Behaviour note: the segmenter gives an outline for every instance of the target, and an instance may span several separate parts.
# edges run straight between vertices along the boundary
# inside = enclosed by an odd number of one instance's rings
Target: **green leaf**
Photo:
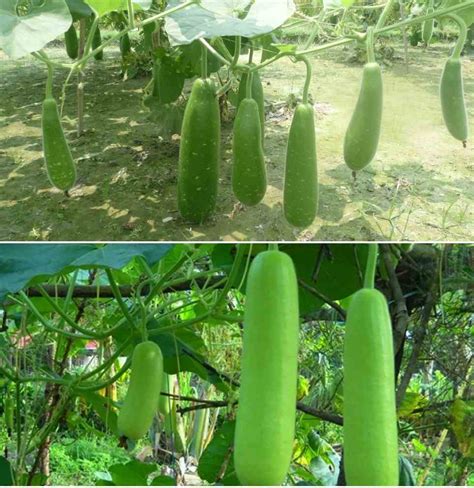
[[[10,463],[5,457],[1,456],[0,457],[0,486],[11,486],[15,484],[14,482],[12,470]]]
[[[111,474],[113,483],[116,485],[125,486],[146,486],[149,475],[158,469],[157,464],[148,464],[140,462],[136,460],[133,460],[125,464],[117,464],[110,467],[109,470]]]
[[[38,6],[32,6],[26,15],[18,16],[16,9],[16,2],[11,0],[0,0],[0,47],[9,57],[16,59],[41,49],[64,32],[68,30],[72,22],[71,14],[65,0],[51,0],[44,2]]]
[[[82,0],[66,0],[68,6],[74,21],[78,21],[83,18],[89,18],[93,13],[90,7]]]
[[[35,278],[41,279],[61,273],[70,272],[78,268],[108,267],[120,269],[136,256],[142,256],[150,266],[159,261],[173,246],[168,244],[109,244],[105,245],[85,244],[30,244],[26,246],[5,243],[2,247],[2,252],[0,256],[0,302],[9,293],[15,293],[22,289]]]
[[[295,4],[286,0],[273,0],[269,10],[267,0],[255,0],[251,2],[247,0],[237,2],[222,2],[222,0],[201,0],[200,5],[195,5],[174,13],[166,17],[165,29],[173,45],[184,45],[201,38],[212,38],[220,36],[232,36],[253,37],[269,33],[282,25],[295,11]],[[169,8],[177,6],[182,2],[178,0],[172,0],[168,2]]]
[[[454,400],[451,411],[452,427],[455,434],[458,445],[458,448],[462,455],[468,458],[474,457],[474,402],[470,401],[464,401],[459,398]]]
[[[80,392],[80,396],[87,401],[99,416],[109,430],[115,435],[119,435],[117,424],[117,415],[115,411],[111,408],[111,404],[110,399],[106,398],[95,392]]]
[[[218,477],[222,470],[225,463],[228,463],[225,471],[225,475],[230,475],[234,472],[232,450],[234,439],[235,425],[235,421],[228,421],[223,424],[215,433],[211,441],[201,456],[199,461],[198,472],[200,478],[210,483],[214,483],[218,481]],[[230,476],[228,480],[233,482],[227,484],[240,485],[234,473],[232,480]]]
[[[149,486],[176,486],[176,481],[175,479],[168,476],[160,475],[152,480]]]
[[[97,12],[100,17],[110,12],[117,11],[122,11],[127,10],[127,0],[86,0],[89,5]],[[149,10],[152,5],[152,0],[134,0],[133,4],[135,8],[145,10]]]
[[[466,23],[467,27],[468,27],[474,23],[474,6],[470,6],[469,8],[465,8],[455,12],[454,13],[463,19]],[[449,7],[463,3],[463,0],[443,0],[439,8],[440,9],[448,8]],[[443,20],[446,18],[442,18]]]

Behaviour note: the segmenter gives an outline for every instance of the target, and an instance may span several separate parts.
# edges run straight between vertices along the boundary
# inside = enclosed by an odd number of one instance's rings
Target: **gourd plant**
[[[360,94],[344,140],[344,160],[355,173],[367,166],[375,157],[380,137],[383,97],[382,71],[375,58],[374,43],[377,38],[393,31],[424,23],[426,32],[434,19],[451,18],[460,26],[460,35],[454,53],[446,64],[440,86],[442,111],[449,132],[466,145],[468,123],[463,91],[460,52],[466,36],[466,25],[460,16],[474,7],[474,0],[468,0],[432,11],[429,7],[425,14],[386,25],[397,1],[388,0],[376,23],[363,32],[353,31],[341,38],[321,45],[311,46],[318,29],[308,30],[309,40],[303,48],[293,45],[278,45],[273,41],[258,64],[253,55],[258,42],[268,47],[268,37],[292,16],[294,9],[292,2],[281,1],[281,9],[264,22],[257,22],[264,14],[259,0],[244,14],[225,10],[226,15],[202,7],[197,0],[180,3],[159,13],[136,20],[134,2],[127,1],[127,25],[104,41],[99,40],[99,23],[101,16],[116,8],[123,8],[118,0],[107,2],[107,6],[97,0],[89,0],[90,9],[88,33],[83,52],[76,60],[75,38],[69,12],[57,14],[61,21],[38,43],[43,47],[51,36],[66,34],[71,63],[59,63],[50,59],[44,50],[35,46],[30,53],[48,66],[48,77],[52,76],[52,67],[70,70],[62,89],[61,115],[67,86],[74,72],[81,74],[90,59],[101,56],[105,47],[120,40],[123,54],[129,52],[129,34],[142,30],[150,45],[148,51],[153,60],[153,78],[145,90],[144,106],[158,113],[157,119],[165,119],[164,114],[169,113],[170,123],[175,127],[181,123],[181,115],[174,105],[181,96],[185,78],[196,73],[184,74],[161,50],[154,50],[150,39],[159,21],[161,31],[166,34],[170,46],[183,48],[188,59],[200,63],[199,79],[195,81],[182,120],[179,164],[177,171],[177,207],[184,221],[201,224],[212,216],[218,203],[219,169],[221,162],[221,143],[219,99],[230,91],[235,81],[239,81],[238,105],[233,134],[232,188],[238,201],[245,205],[255,205],[263,200],[267,187],[264,148],[265,124],[264,91],[260,72],[285,57],[305,63],[307,69],[302,102],[296,108],[288,139],[284,179],[283,214],[291,225],[302,228],[310,226],[317,215],[318,195],[316,140],[314,129],[314,109],[308,101],[312,73],[308,56],[358,41],[365,41],[368,61],[363,70]],[[59,136],[58,150],[67,155],[57,166],[49,148],[45,156],[52,183],[67,192],[74,183],[72,166],[63,135],[57,130]],[[249,38],[244,47],[250,46],[248,63],[241,62],[243,36]],[[25,52],[24,46],[19,47],[11,40],[13,48],[5,44],[7,53]],[[58,5],[44,5],[39,9],[59,9],[64,0],[55,0]],[[60,179],[57,170],[53,179],[51,167],[63,167],[64,174]],[[229,38],[234,40],[233,53],[229,49]],[[208,20],[203,27],[202,18]]]

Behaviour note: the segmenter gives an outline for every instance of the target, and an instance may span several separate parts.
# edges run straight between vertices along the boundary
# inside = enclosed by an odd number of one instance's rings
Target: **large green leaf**
[[[1,244],[0,249],[0,301],[4,299],[6,294],[18,292],[34,279],[41,279],[61,273],[68,272],[78,268],[105,267],[119,269],[126,265],[131,259],[137,256],[143,257],[151,267],[157,262],[174,246],[166,244],[109,244],[105,245],[83,244]]]
[[[461,9],[455,13],[465,21],[468,27],[474,23],[474,5],[469,6],[471,7]],[[446,8],[455,5],[462,4],[467,2],[460,0],[443,0],[443,1],[439,8]]]
[[[77,21],[81,19],[90,17],[93,13],[90,7],[82,0],[66,0],[67,3],[74,21]]]
[[[117,415],[111,407],[110,400],[104,397],[96,392],[81,392],[80,395],[93,409],[98,415],[104,423],[109,431],[113,434],[118,436],[119,434],[117,423]]]
[[[210,483],[215,483],[219,481],[221,484],[232,485],[239,485],[234,469],[232,453],[232,449],[234,440],[235,425],[235,421],[227,421],[216,431],[211,441],[201,456],[199,461],[198,472],[200,478]],[[222,480],[218,480],[219,475],[221,475],[222,470],[227,462],[225,474]]]
[[[100,17],[110,12],[117,11],[122,11],[127,10],[127,0],[86,0],[87,3],[97,12]],[[152,0],[134,0],[133,3],[136,9],[149,10],[152,4]]]
[[[1,456],[0,457],[0,486],[11,486],[15,484],[13,478],[12,471],[10,463],[5,457]]]
[[[158,470],[158,466],[155,464],[147,464],[136,460],[133,460],[125,464],[118,464],[114,465],[109,468],[113,483],[120,486],[147,486],[147,481],[150,474]]]
[[[254,37],[271,32],[282,25],[295,11],[295,5],[293,0],[273,0],[269,9],[267,0],[201,0],[199,5],[194,5],[166,17],[166,30],[173,45],[188,44],[197,39],[231,35],[247,37]],[[174,7],[180,4],[180,0],[173,0],[169,2],[169,7]]]
[[[0,49],[3,49],[8,56],[14,59],[22,57],[30,53],[38,51],[61,34],[68,30],[72,22],[71,14],[65,0],[49,0],[37,6],[32,6],[27,15],[18,16],[16,9],[16,2],[11,0],[0,0]]]

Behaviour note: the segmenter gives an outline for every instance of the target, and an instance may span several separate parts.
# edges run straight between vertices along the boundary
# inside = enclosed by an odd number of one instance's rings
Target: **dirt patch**
[[[78,167],[78,185],[72,190],[70,198],[51,188],[45,172],[41,149],[40,111],[44,90],[45,68],[33,59],[14,61],[0,58],[0,240],[274,240],[329,241],[376,240],[469,241],[473,239],[472,182],[474,155],[472,144],[466,149],[449,136],[442,120],[438,95],[438,81],[448,50],[448,46],[436,45],[427,50],[410,48],[410,65],[408,73],[401,61],[384,70],[385,102],[382,139],[376,160],[354,180],[342,157],[342,140],[359,91],[361,66],[344,64],[344,51],[338,50],[313,58],[314,74],[311,92],[316,102],[319,170],[321,187],[319,215],[312,227],[301,232],[291,228],[282,217],[282,188],[287,135],[292,116],[284,104],[291,93],[301,94],[304,68],[284,59],[263,71],[268,110],[265,146],[269,185],[263,204],[253,208],[238,207],[231,191],[231,122],[224,123],[220,191],[215,217],[203,226],[191,226],[180,219],[176,205],[176,186],[178,143],[159,140],[140,102],[146,79],[121,81],[117,51],[107,51],[105,62],[89,64],[86,74],[86,135],[79,139],[75,135],[75,88],[68,89],[64,123]],[[471,123],[474,119],[474,63],[472,57],[464,59],[465,88]],[[51,48],[48,53],[59,60],[64,54],[61,48]],[[55,86],[58,94],[66,73],[58,73]]]

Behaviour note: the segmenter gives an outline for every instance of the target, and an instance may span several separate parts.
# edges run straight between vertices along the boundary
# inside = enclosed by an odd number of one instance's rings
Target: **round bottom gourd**
[[[267,186],[266,170],[261,138],[261,130],[259,110],[257,102],[253,99],[248,98],[243,100],[239,107],[237,115],[234,123],[233,136],[233,160],[232,185],[234,194],[241,203],[250,206],[256,205],[262,201],[266,192]]]
[[[161,351],[159,347],[155,342],[147,341],[137,345],[134,350],[132,357],[130,381],[126,396],[118,416],[118,428],[120,432],[128,438],[135,441],[141,438],[147,433],[151,426],[155,415],[159,406],[159,401],[163,375],[163,359]]]
[[[318,186],[316,140],[314,118],[314,108],[309,104],[299,104],[296,109],[290,130],[287,151],[284,188],[284,212],[286,220],[295,227],[309,227],[316,217],[318,206]]]
[[[377,151],[381,129],[383,102],[383,84],[381,70],[380,66],[376,62],[368,63],[364,66],[361,88],[357,104],[345,136],[344,145],[344,158],[348,167],[354,171],[359,171],[368,165],[373,159]]]
[[[297,362],[299,327],[298,288],[293,262],[287,254],[277,251],[267,251],[257,255],[249,269],[246,293],[241,377],[234,445],[234,464],[238,479],[244,485],[264,485],[273,486],[282,484],[287,474],[291,460],[293,449],[296,409],[297,383]]]
[[[52,184],[57,188],[63,191],[68,191],[74,186],[76,179],[76,169],[74,161],[61,124],[57,103],[54,98],[46,98],[43,103],[42,110],[42,124],[43,146],[44,156],[46,164],[48,176]]]
[[[353,295],[348,309],[344,342],[344,378],[343,382],[344,400],[343,408],[344,468],[347,485],[388,486],[397,486],[399,481],[399,470],[398,449],[393,342],[391,322],[386,297],[376,289],[361,289]]]
[[[468,124],[468,120],[464,96],[464,92],[462,72],[462,64],[460,59],[450,58],[446,63],[442,75],[440,85],[440,94],[443,116],[447,129],[454,138],[465,143],[469,137]]]
[[[178,175],[178,206],[181,216],[188,221],[195,223],[202,223],[211,215],[215,208],[217,198],[220,152],[220,110],[215,88],[210,79],[198,79],[193,84],[192,91],[185,110],[181,134]]]

